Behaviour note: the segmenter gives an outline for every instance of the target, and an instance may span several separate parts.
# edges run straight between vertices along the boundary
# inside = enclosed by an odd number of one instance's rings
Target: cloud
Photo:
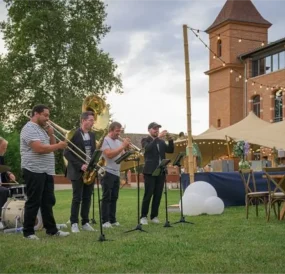
[[[101,46],[115,61],[118,65],[121,73],[125,92],[121,95],[112,93],[107,97],[110,104],[113,118],[126,125],[126,132],[135,133],[142,133],[147,132],[147,125],[152,121],[156,121],[162,124],[164,128],[174,133],[187,130],[184,51],[182,25],[186,24],[191,27],[204,30],[212,24],[223,6],[226,0],[120,0],[105,0],[107,16],[106,23],[111,26],[111,31],[102,41]],[[197,134],[207,129],[209,121],[208,77],[203,73],[209,69],[209,52],[189,30],[188,35],[190,57],[191,79],[192,133]],[[253,0],[254,4],[265,19],[269,20],[273,25],[269,30],[269,40],[274,41],[283,37],[285,1],[275,1]],[[0,7],[0,18],[5,19],[6,10],[2,1]],[[208,44],[208,34],[200,33],[202,39]],[[0,46],[3,51],[3,45],[0,40]]]

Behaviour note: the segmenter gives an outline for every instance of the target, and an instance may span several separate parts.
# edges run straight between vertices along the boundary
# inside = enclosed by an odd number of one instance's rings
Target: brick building
[[[227,0],[224,6],[211,26],[206,31],[209,35],[211,53],[209,57],[209,69],[206,73],[209,77],[209,126],[213,126],[219,128],[223,128],[231,125],[243,119],[247,115],[249,111],[253,110],[256,115],[269,122],[276,122],[285,120],[285,114],[283,102],[285,102],[285,38],[279,40],[272,43],[268,43],[268,33],[271,23],[264,19],[250,0]]]

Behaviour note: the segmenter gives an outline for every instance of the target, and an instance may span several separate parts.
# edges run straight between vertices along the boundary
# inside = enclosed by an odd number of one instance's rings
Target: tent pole
[[[226,137],[227,148],[228,154],[228,158],[230,158],[230,149],[229,144],[228,137],[226,134],[225,139]]]
[[[188,140],[188,147],[187,145],[188,151],[188,167],[189,173],[190,183],[194,183],[194,169],[193,148],[192,136],[191,117],[191,97],[190,76],[190,61],[189,57],[188,40],[188,34],[187,25],[183,25],[184,50],[185,64],[186,87],[186,94],[187,114],[187,120]]]

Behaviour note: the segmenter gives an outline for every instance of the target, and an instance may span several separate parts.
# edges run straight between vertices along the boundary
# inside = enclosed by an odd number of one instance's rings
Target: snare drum
[[[9,199],[4,205],[2,208],[2,212],[1,217],[4,227],[8,228],[23,227],[24,219],[24,210],[25,200]],[[41,215],[40,211],[40,209],[36,218],[35,228],[33,229],[38,230],[43,228],[43,224]]]
[[[9,197],[12,198],[21,199],[25,199],[27,198],[26,191],[26,185],[17,185],[15,186],[11,186],[9,189]]]

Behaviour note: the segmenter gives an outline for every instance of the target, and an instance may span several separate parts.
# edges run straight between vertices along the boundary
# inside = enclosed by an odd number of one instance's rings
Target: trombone
[[[67,134],[68,132],[69,131],[65,130],[59,126],[55,123],[50,120],[47,123],[47,125],[53,129],[61,138],[64,138],[64,140],[75,148],[78,152],[73,149],[69,146],[68,145],[68,149],[72,152],[80,159],[86,164],[88,165],[91,158],[83,151],[66,137],[64,134]],[[99,173],[102,177],[105,175],[105,171],[103,167],[97,164]],[[24,116],[30,119],[31,118],[29,114],[29,112],[32,110],[28,109],[24,111]],[[58,141],[62,141],[59,137],[54,134],[53,135]],[[78,153],[79,151],[82,155],[86,157],[86,159],[85,159],[81,156]]]

